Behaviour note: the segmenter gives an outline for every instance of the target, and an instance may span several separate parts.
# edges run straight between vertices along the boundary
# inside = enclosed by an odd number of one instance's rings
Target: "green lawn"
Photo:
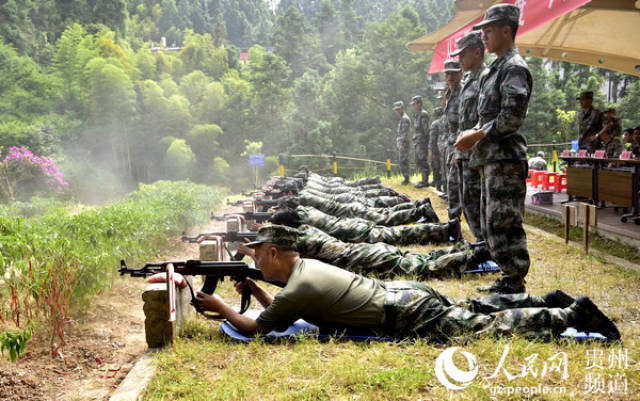
[[[190,326],[188,338],[180,339],[173,350],[165,350],[157,355],[158,372],[145,394],[145,400],[209,400],[216,399],[277,400],[324,399],[357,400],[512,400],[527,399],[522,391],[548,391],[531,398],[549,400],[640,400],[640,367],[638,361],[640,277],[638,273],[628,271],[603,258],[588,257],[575,248],[566,248],[561,238],[529,232],[528,238],[532,263],[527,282],[529,293],[542,294],[558,287],[573,295],[587,294],[615,321],[623,336],[623,345],[588,344],[571,342],[534,342],[521,338],[488,338],[446,345],[436,345],[423,342],[389,343],[338,341],[323,342],[313,339],[273,343],[258,341],[248,344],[227,341],[221,334],[216,323],[199,320]],[[468,387],[460,391],[449,391],[435,378],[434,365],[441,352],[450,345],[460,346],[478,359],[479,373]],[[451,296],[460,298],[478,296],[476,286],[492,281],[496,276],[476,276],[429,283],[435,288]],[[384,181],[418,199],[429,195],[441,219],[446,219],[446,207],[430,190],[417,190],[412,186],[400,187],[398,178]],[[228,301],[239,301],[228,282],[218,292]],[[458,352],[453,359],[457,367],[466,371],[466,360]],[[618,365],[620,351],[627,351],[627,367]],[[500,370],[493,376],[507,346],[509,351]],[[428,251],[432,246],[407,247],[416,251]],[[564,364],[558,365],[566,354],[566,375],[562,376]],[[465,238],[472,238],[467,226],[464,226]],[[615,384],[625,385],[627,389],[608,387]],[[506,391],[521,392],[508,395]]]

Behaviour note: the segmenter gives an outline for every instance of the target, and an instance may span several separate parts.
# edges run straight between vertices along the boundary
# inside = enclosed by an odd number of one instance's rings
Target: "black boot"
[[[610,339],[615,340],[620,339],[620,334],[614,323],[601,311],[597,307],[587,296],[580,296],[570,308],[576,312],[576,322],[575,326],[577,330],[587,333],[599,333]]]
[[[406,185],[410,183],[409,178],[408,176],[404,176],[404,181],[400,184],[402,185]]]
[[[462,238],[461,224],[459,219],[455,218],[451,220],[450,220],[448,224],[448,236],[450,239],[453,238],[453,242],[457,242],[461,240]]]
[[[560,290],[552,290],[542,297],[545,302],[545,307],[552,308],[566,308],[572,305],[575,301],[575,299],[567,294]]]

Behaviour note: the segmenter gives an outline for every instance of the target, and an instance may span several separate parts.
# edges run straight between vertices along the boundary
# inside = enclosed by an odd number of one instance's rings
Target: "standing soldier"
[[[403,185],[409,184],[409,164],[410,142],[410,130],[411,122],[409,116],[405,113],[404,104],[401,100],[394,103],[394,110],[400,119],[397,128],[397,144],[399,155],[399,160],[401,172],[404,177]]]
[[[416,185],[416,188],[421,188],[429,186],[429,180],[430,170],[428,160],[429,132],[429,118],[428,114],[423,108],[421,96],[413,96],[411,103],[415,113],[414,116],[414,134],[413,138],[415,153],[415,158],[416,166],[422,177],[422,181]]]
[[[459,191],[459,178],[458,169],[454,161],[454,144],[458,134],[459,116],[459,110],[462,72],[458,61],[452,60],[445,62],[444,68],[445,77],[448,87],[446,94],[447,101],[444,113],[446,117],[447,127],[447,147],[448,151],[447,160],[447,192],[449,205],[448,212],[449,219],[459,218],[462,212]]]
[[[595,150],[599,148],[599,142],[597,135],[603,125],[603,116],[600,111],[592,107],[593,99],[593,91],[584,91],[575,99],[580,101],[581,110],[578,117],[579,127],[579,149],[586,149],[590,154],[595,152]]]
[[[515,37],[519,24],[520,11],[518,7],[510,4],[497,4],[487,10],[483,21],[473,27],[474,31],[482,28],[484,44],[487,50],[497,56],[488,73],[481,79],[478,106],[479,121],[474,129],[463,131],[456,140],[455,148],[461,151],[473,150],[472,164],[480,166],[481,186],[481,220],[483,236],[489,248],[491,255],[500,267],[502,274],[492,285],[478,288],[479,290],[501,293],[514,293],[525,292],[525,277],[528,272],[530,262],[523,222],[527,172],[527,147],[525,138],[519,131],[526,115],[532,87],[532,77],[528,67],[515,46]]]
[[[445,93],[446,89],[443,89],[438,98],[442,108],[442,116],[437,121],[440,133],[438,141],[438,145],[440,156],[440,162],[442,182],[442,190],[443,194],[442,197],[447,198],[447,169],[448,149],[447,122],[447,118],[444,113],[444,109],[446,105],[446,97]]]
[[[451,54],[452,57],[459,56],[460,64],[463,70],[467,73],[462,85],[460,97],[459,122],[459,132],[473,128],[478,122],[477,106],[480,87],[480,80],[488,71],[484,64],[484,48],[480,32],[471,31],[457,41],[457,50]],[[456,150],[454,154],[455,163],[460,172],[459,177],[460,197],[463,213],[473,234],[479,241],[483,239],[480,221],[480,199],[481,195],[480,184],[480,175],[477,167],[471,168],[469,162],[471,151],[461,152]]]
[[[438,145],[439,137],[441,136],[440,123],[439,119],[443,113],[443,107],[436,107],[434,110],[434,120],[431,124],[429,135],[429,157],[433,173],[433,186],[442,192],[441,156]]]

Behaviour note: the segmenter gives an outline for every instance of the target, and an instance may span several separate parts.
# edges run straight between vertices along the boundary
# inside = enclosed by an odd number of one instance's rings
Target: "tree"
[[[184,139],[175,139],[167,149],[164,161],[165,169],[168,176],[174,179],[183,179],[191,177],[193,172],[195,171],[196,161],[195,155]]]

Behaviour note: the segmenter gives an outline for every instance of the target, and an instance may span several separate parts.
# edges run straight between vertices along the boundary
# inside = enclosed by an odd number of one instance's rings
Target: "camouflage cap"
[[[434,110],[434,115],[437,116],[441,116],[443,113],[443,108],[441,107],[436,107]]]
[[[459,61],[453,60],[449,60],[445,62],[444,67],[444,72],[459,72],[462,70],[461,69]]]
[[[402,101],[396,101],[393,105],[393,109],[396,110],[402,108],[404,108],[404,102]]]
[[[580,93],[578,97],[576,97],[576,100],[585,99],[593,99],[594,93],[593,91],[584,91]]]
[[[478,47],[484,49],[484,43],[482,42],[481,33],[477,31],[470,31],[456,41],[457,50],[451,53],[450,56],[453,57],[459,56],[462,51],[467,48],[473,46]]]
[[[478,30],[487,25],[495,22],[505,20],[510,22],[519,23],[520,15],[520,8],[514,5],[510,4],[497,4],[486,10],[484,20],[473,26],[471,30]]]
[[[422,104],[422,97],[418,95],[416,96],[414,96],[411,101],[411,104],[415,104],[418,103]]]
[[[299,232],[295,228],[279,225],[266,225],[268,226],[263,226],[258,229],[255,241],[244,244],[249,247],[252,248],[261,243],[268,243],[281,246],[285,246],[296,250],[296,246]]]

